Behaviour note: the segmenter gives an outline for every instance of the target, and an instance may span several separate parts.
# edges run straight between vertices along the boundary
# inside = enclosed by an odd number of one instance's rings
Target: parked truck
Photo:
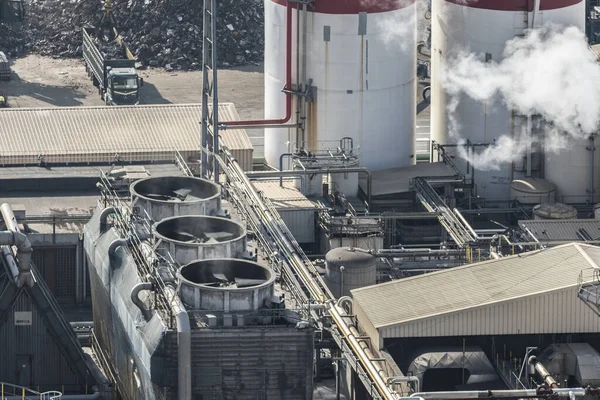
[[[138,77],[135,65],[136,59],[115,30],[114,40],[107,42],[103,42],[97,38],[95,29],[83,27],[83,54],[86,64],[86,70],[107,105],[137,105],[139,101],[139,89],[143,84],[143,79]]]

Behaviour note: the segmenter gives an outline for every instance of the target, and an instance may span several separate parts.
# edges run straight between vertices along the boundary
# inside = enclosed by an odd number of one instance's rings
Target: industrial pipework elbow
[[[7,231],[0,232],[0,244],[7,245],[13,245],[17,247],[17,253],[19,273],[16,282],[17,287],[23,287],[25,284],[30,287],[34,286],[34,281],[31,272],[31,261],[33,249],[27,235],[20,232],[17,221],[9,204],[5,203],[0,206],[0,212],[5,223]]]
[[[115,239],[109,246],[108,251],[109,257],[113,257],[114,256],[117,249],[118,248],[122,246],[126,246],[129,242],[125,239]]]
[[[108,229],[108,225],[107,220],[109,215],[113,213],[115,213],[115,211],[114,207],[108,207],[104,209],[103,209],[100,214],[100,232],[101,234],[107,231]]]
[[[132,288],[131,295],[131,299],[134,304],[139,308],[143,315],[146,320],[149,320],[152,316],[151,310],[147,309],[143,301],[139,297],[139,293],[144,290],[153,290],[153,284],[148,282],[143,282],[139,283]]]

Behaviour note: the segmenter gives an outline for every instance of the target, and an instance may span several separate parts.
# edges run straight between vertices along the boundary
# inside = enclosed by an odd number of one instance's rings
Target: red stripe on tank
[[[376,13],[398,10],[409,6],[415,3],[416,0],[315,0],[313,4],[315,9],[308,7],[308,11],[326,14],[358,14],[359,12]],[[279,5],[287,6],[287,0],[271,0]],[[297,3],[294,3],[293,7],[297,9]]]
[[[462,5],[473,8],[501,11],[533,11],[534,5],[534,0],[444,0],[447,2]],[[552,10],[572,6],[580,3],[584,0],[540,0],[540,10]]]

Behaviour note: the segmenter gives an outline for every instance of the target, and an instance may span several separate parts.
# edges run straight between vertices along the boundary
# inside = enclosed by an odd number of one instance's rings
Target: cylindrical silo
[[[349,247],[341,247],[330,250],[325,256],[326,266],[326,275],[325,280],[333,295],[337,298],[343,296],[349,296],[352,289],[368,286],[376,284],[377,273],[376,270],[376,262],[377,258],[370,252],[362,249]]]
[[[432,92],[431,97],[432,139],[442,144],[456,144],[458,139],[450,136],[447,109],[451,99],[445,92],[442,86],[441,76],[444,62],[463,50],[479,55],[483,59],[498,62],[502,60],[504,48],[507,41],[522,35],[528,29],[550,23],[563,25],[576,26],[583,30],[585,25],[585,3],[581,0],[480,0],[476,1],[452,0],[433,0],[432,33]],[[500,99],[481,103],[462,95],[454,116],[460,127],[460,136],[474,144],[493,144],[495,140],[504,135],[518,135],[522,125],[515,117],[513,110],[507,108]],[[510,196],[510,185],[513,180],[523,177],[519,172],[515,172],[512,164],[508,163],[500,166],[499,170],[485,171],[476,170],[472,178],[477,186],[477,194],[490,200],[507,200]],[[456,159],[457,166],[466,173],[466,163]],[[546,175],[547,179],[556,185],[560,195],[560,184]],[[477,147],[474,151],[481,151],[483,147]]]
[[[416,5],[414,0],[402,1],[367,1],[361,0],[327,1],[320,0],[312,3],[303,19],[304,12],[300,9],[300,46],[296,38],[297,10],[293,10],[292,79],[296,84],[299,80],[311,86],[311,98],[306,107],[306,131],[300,145],[311,151],[338,148],[343,137],[351,137],[360,154],[360,165],[373,170],[411,165],[415,163],[416,17]],[[282,91],[286,81],[286,0],[265,0],[265,118],[279,118],[285,115],[285,95]],[[265,130],[265,158],[270,165],[279,166],[279,155],[296,150],[295,130],[284,128]]]

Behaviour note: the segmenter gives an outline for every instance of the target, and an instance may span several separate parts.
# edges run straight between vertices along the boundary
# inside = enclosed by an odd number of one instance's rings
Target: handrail
[[[4,400],[7,396],[14,397],[20,397],[27,400],[58,400],[62,397],[62,393],[58,391],[48,391],[42,393],[28,388],[23,386],[18,385],[5,382],[0,382],[0,400]]]

